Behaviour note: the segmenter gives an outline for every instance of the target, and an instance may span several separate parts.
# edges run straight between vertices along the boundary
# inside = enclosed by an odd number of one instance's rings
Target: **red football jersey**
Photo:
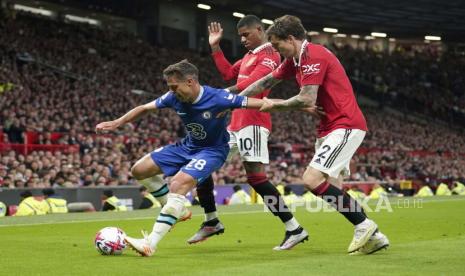
[[[237,78],[236,86],[241,91],[243,90],[253,83],[272,72],[280,64],[280,55],[274,49],[270,43],[266,43],[251,51],[250,51],[240,60],[231,65],[226,59],[221,51],[214,52],[212,55],[216,65],[224,80],[227,81]],[[254,125],[262,126],[271,131],[271,117],[269,113],[259,112],[258,110],[246,109],[235,109],[232,113],[231,121],[228,130],[233,131],[237,131],[247,126]],[[256,98],[262,98],[267,97],[271,90],[264,90],[263,92],[252,97]]]
[[[326,115],[322,119],[318,128],[318,137],[324,137],[332,131],[339,128],[348,129],[358,129],[367,131],[367,126],[366,121],[356,101],[352,87],[343,67],[335,55],[323,46],[310,43],[304,40],[300,53],[300,57],[298,62],[293,58],[287,58],[273,73],[273,77],[277,79],[286,79],[295,77],[300,87],[307,85],[319,85],[316,105],[322,107]]]

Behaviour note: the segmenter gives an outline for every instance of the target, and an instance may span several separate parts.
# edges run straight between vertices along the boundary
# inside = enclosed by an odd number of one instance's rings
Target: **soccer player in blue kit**
[[[186,199],[185,195],[197,185],[202,185],[202,181],[223,165],[229,152],[229,135],[227,131],[227,119],[222,112],[228,109],[241,108],[249,108],[260,109],[264,100],[234,95],[223,89],[218,89],[199,84],[198,77],[198,69],[186,60],[168,66],[163,72],[163,76],[170,90],[155,101],[136,107],[118,119],[101,123],[96,126],[97,132],[114,130],[127,123],[134,121],[144,115],[162,108],[173,108],[182,119],[188,135],[180,141],[157,149],[138,160],[131,170],[133,176],[151,192],[156,198],[160,200],[163,206],[150,234],[143,233],[144,238],[140,239],[126,237],[126,242],[135,250],[143,256],[151,256],[155,251],[159,242],[177,221],[190,218],[191,213],[184,205]],[[163,176],[172,176],[169,189],[163,182]]]

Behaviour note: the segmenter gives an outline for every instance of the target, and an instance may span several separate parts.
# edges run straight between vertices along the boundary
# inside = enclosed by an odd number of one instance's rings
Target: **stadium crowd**
[[[169,64],[187,58],[199,67],[201,82],[218,87],[228,86],[220,79],[210,56],[182,49],[167,49],[153,46],[129,34],[47,21],[18,15],[17,19],[0,19],[0,135],[0,142],[5,145],[0,153],[0,186],[41,188],[50,187],[93,186],[134,184],[130,171],[131,164],[143,155],[159,146],[173,141],[185,135],[177,115],[170,111],[160,111],[110,135],[95,135],[94,128],[97,123],[115,118],[137,105],[154,99],[166,90],[160,72]],[[381,110],[362,106],[370,129],[362,146],[366,150],[356,155],[353,161],[351,180],[369,181],[376,180],[394,182],[400,179],[419,179],[428,183],[465,181],[465,137],[462,132],[439,124],[426,124]],[[416,103],[417,110],[427,115],[437,114],[447,120],[451,108],[460,114],[465,108],[463,70],[464,60],[447,55],[436,61],[433,56],[400,52],[389,55],[343,47],[333,49],[346,67],[349,75],[356,80],[375,84],[374,90],[381,95],[388,95],[388,101],[383,102],[395,107],[399,101],[409,100]],[[271,161],[268,172],[272,182],[299,183],[301,175],[312,156],[315,137],[315,120],[306,114],[295,112],[273,114],[273,129],[270,142]],[[79,145],[79,151],[34,151],[24,154],[8,148],[8,143],[23,144],[30,131],[38,136],[35,143],[45,145]],[[237,155],[216,173],[215,178],[217,184],[246,183],[245,172]],[[295,84],[285,82],[273,90],[273,97],[286,98],[298,92]]]

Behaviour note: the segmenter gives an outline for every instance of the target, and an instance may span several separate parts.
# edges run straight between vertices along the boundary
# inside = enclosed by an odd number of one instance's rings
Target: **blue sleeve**
[[[225,90],[221,89],[217,91],[216,96],[218,106],[219,106],[224,109],[245,108],[247,105],[247,97],[243,96],[241,96],[231,93],[230,93]]]
[[[167,92],[163,95],[155,100],[156,109],[157,108],[159,109],[173,107],[174,105],[175,97],[171,91]]]

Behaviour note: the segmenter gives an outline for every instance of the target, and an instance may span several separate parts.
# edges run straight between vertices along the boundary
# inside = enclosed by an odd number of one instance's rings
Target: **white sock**
[[[161,176],[162,175],[155,175],[155,176],[141,180],[138,180],[138,182],[147,188],[147,189],[160,203],[163,207],[167,202],[167,195],[169,191],[167,184],[166,184]]]
[[[286,231],[292,231],[297,229],[300,225],[294,216],[293,218],[285,222],[285,227]]]
[[[179,194],[169,193],[167,202],[161,210],[159,215],[153,227],[153,231],[149,234],[150,245],[152,249],[156,248],[159,242],[164,236],[172,227],[176,222],[183,212],[186,207],[184,205],[185,196]]]
[[[217,212],[215,210],[214,212],[206,213],[205,214],[205,220],[203,221],[209,221],[217,218],[218,216]]]

